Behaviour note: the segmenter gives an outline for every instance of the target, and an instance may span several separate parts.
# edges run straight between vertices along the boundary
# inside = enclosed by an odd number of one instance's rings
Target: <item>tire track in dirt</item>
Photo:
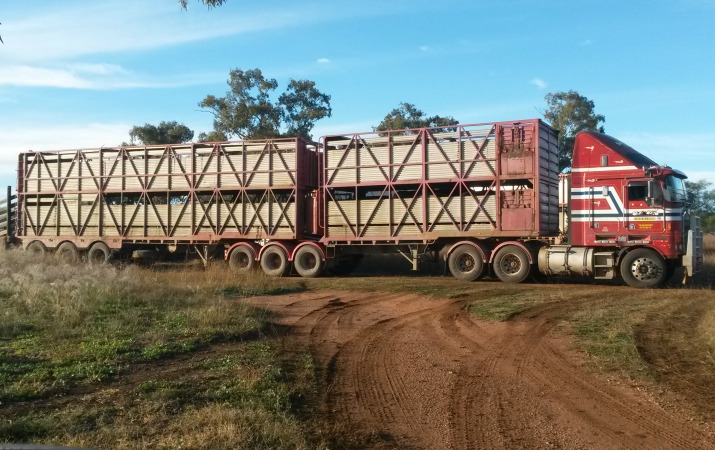
[[[581,368],[581,357],[570,349],[569,339],[555,330],[563,313],[580,305],[575,301],[552,303],[533,308],[507,322],[491,323],[478,320],[469,313],[466,300],[437,300],[410,294],[384,294],[330,291],[321,291],[250,299],[251,303],[275,311],[277,324],[287,330],[286,341],[309,349],[322,371],[325,387],[322,413],[364,432],[393,437],[400,447],[457,449],[510,448],[715,448],[715,438],[687,417],[662,409],[647,394],[608,381]]]

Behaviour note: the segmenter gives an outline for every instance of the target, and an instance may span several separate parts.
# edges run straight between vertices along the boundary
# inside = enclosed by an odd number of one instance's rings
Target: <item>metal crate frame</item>
[[[349,134],[323,137],[323,194],[325,198],[323,221],[325,228],[324,242],[329,244],[428,243],[443,237],[537,237],[556,234],[558,230],[558,157],[556,142],[556,131],[537,119],[516,122],[502,122],[409,130]],[[372,189],[377,200],[365,208],[361,207],[361,190]],[[375,218],[382,217],[383,233],[371,233],[369,228],[376,226]],[[527,201],[531,207],[528,217],[517,208],[525,206]],[[388,213],[378,211],[387,203]],[[533,226],[520,226],[530,221]],[[409,170],[412,176],[402,176]]]
[[[41,240],[51,247],[65,239],[79,244],[101,238],[117,248],[124,241],[157,242],[213,243],[223,239],[302,239],[311,226],[310,219],[305,217],[305,194],[317,188],[317,156],[315,143],[296,138],[217,143],[88,149],[51,152],[29,152],[20,154],[18,180],[18,236]]]

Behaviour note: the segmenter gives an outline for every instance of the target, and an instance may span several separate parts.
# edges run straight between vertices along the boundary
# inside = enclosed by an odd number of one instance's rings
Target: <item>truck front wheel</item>
[[[499,249],[495,255],[493,261],[493,270],[497,277],[502,281],[508,283],[521,283],[528,277],[531,269],[528,255],[524,249],[516,245],[506,245]]]
[[[481,278],[484,274],[484,266],[481,254],[474,246],[467,244],[461,244],[449,254],[448,261],[448,267],[452,275],[458,279],[468,281],[473,281]]]
[[[667,267],[665,262],[661,256],[653,250],[644,248],[637,248],[626,254],[623,258],[620,265],[620,270],[622,278],[629,286],[639,288],[648,288],[660,286],[667,280]]]

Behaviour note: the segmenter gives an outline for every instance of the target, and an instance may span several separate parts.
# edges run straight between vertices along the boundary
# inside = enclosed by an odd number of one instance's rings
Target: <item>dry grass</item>
[[[696,333],[699,342],[701,342],[705,349],[703,357],[715,368],[715,306],[704,312],[697,326]],[[710,287],[712,290],[712,281],[715,280],[715,234],[709,234],[704,237],[704,277],[710,281]]]
[[[703,235],[704,247],[704,252],[706,257],[715,255],[715,234],[710,233]]]
[[[237,302],[241,296],[274,294],[302,288],[299,283],[287,279],[285,288],[262,276],[237,277],[224,269],[155,271],[137,268],[92,267],[62,265],[52,258],[39,259],[23,253],[3,252],[0,258],[0,442],[26,442],[106,448],[322,448],[322,441],[301,418],[305,401],[316,388],[311,357],[301,353],[286,357],[268,325],[268,312]]]
[[[700,323],[698,324],[697,333],[700,337],[707,351],[704,353],[704,357],[715,367],[715,307],[705,313],[701,319]]]

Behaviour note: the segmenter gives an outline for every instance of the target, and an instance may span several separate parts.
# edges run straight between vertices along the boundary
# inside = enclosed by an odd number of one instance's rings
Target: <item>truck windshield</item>
[[[664,180],[663,187],[665,200],[671,202],[685,202],[687,197],[686,192],[685,185],[683,179],[676,177],[672,175],[668,175]]]

